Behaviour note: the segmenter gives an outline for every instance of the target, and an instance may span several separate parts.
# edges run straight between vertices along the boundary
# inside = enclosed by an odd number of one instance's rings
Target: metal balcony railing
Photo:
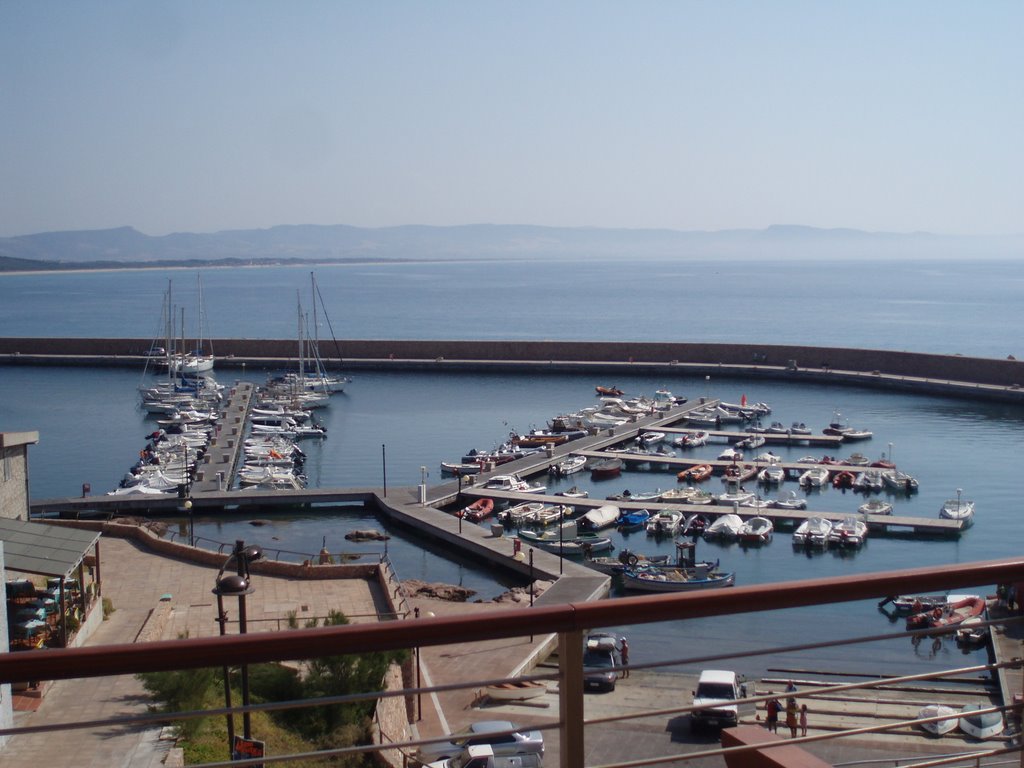
[[[420,649],[490,640],[552,635],[557,637],[557,669],[537,669],[517,680],[557,681],[557,715],[534,718],[529,727],[545,732],[548,744],[546,762],[568,768],[630,768],[636,766],[717,762],[781,747],[807,746],[813,749],[875,734],[901,733],[949,716],[884,718],[869,726],[830,730],[768,744],[722,746],[716,743],[696,744],[664,754],[634,755],[612,749],[600,756],[588,749],[588,736],[613,728],[642,730],[652,722],[688,716],[695,709],[684,695],[678,706],[640,708],[592,717],[585,716],[583,652],[585,632],[600,628],[748,613],[881,598],[897,594],[921,594],[1024,582],[1024,558],[678,594],[623,598],[586,603],[490,611],[483,622],[477,616],[427,617],[282,632],[273,632],[0,655],[0,682],[10,683],[123,675],[151,671],[238,666],[385,650],[416,649],[416,684],[314,700],[273,702],[189,712],[152,714],[4,729],[0,733],[16,739],[29,733],[91,730],[101,726],[151,725],[193,718],[303,708],[325,704],[400,698],[411,713],[418,711],[417,699],[453,691],[469,691],[506,681],[486,676],[489,664],[481,662],[481,676],[465,682],[436,684],[418,678]],[[928,679],[986,675],[1001,678],[1006,699],[986,709],[1002,712],[1008,723],[1017,717],[1019,704],[1005,682],[1007,672],[1021,669],[1021,660],[1013,657],[939,671],[851,683],[801,684],[800,700],[834,701],[854,690],[884,693]],[[827,646],[845,645],[869,648],[871,643],[896,637],[933,635],[934,629],[914,633],[892,632],[784,647],[765,647],[726,656],[713,653],[630,665],[630,674],[681,666],[722,668],[726,658],[789,653]],[[970,745],[943,753],[933,748],[913,757],[914,748],[900,750],[889,743],[887,764],[924,766],[955,764],[981,765],[1003,753],[1020,753],[1020,730],[998,744]],[[299,755],[273,755],[246,761],[206,763],[212,765],[284,764],[356,753],[386,753],[393,764],[408,763],[417,747],[438,738],[397,738],[382,732],[379,743]],[[760,723],[764,703],[774,695],[764,690],[748,691],[738,704],[750,715],[744,720]]]

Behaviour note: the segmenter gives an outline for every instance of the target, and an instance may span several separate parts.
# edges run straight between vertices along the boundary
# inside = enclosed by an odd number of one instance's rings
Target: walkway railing
[[[960,565],[752,586],[693,593],[633,597],[589,603],[488,611],[483,622],[478,615],[430,618],[217,637],[0,655],[0,682],[56,680],[167,670],[244,665],[397,649],[414,649],[557,633],[557,671],[527,675],[519,680],[556,680],[558,688],[558,714],[530,724],[549,735],[548,763],[568,768],[584,767],[588,736],[632,720],[676,718],[694,712],[692,703],[585,718],[583,651],[585,633],[599,628],[738,614],[881,598],[898,594],[923,594],[1024,582],[1024,557]],[[480,689],[506,680],[487,676],[494,665],[485,658],[475,679],[440,685],[409,685],[402,689],[300,701],[274,702],[196,712],[138,716],[101,721],[103,725],[153,723],[242,712],[271,711],[399,696],[408,697]],[[995,675],[999,670],[1020,669],[1020,659],[1013,659],[852,684],[801,684],[800,698],[822,700],[855,690],[886,690],[932,678]],[[774,748],[772,744],[721,746],[706,743],[660,755],[608,754],[600,768],[621,768],[715,758]],[[862,645],[908,634],[900,632],[817,642],[783,648],[760,648],[739,654],[710,654],[630,666],[631,673],[674,666],[712,665],[721,669],[723,660],[841,645]],[[873,725],[784,739],[777,746],[813,745],[882,733],[901,732],[944,717],[888,717]],[[923,757],[914,765],[979,764],[984,758],[1020,750],[1019,732],[1009,740],[957,750],[955,756]],[[317,752],[316,757],[392,750],[407,755],[437,737]],[[749,692],[739,703],[751,715],[771,696],[766,691]],[[1008,721],[1017,717],[1017,705],[1011,698],[981,710],[1001,711]],[[96,721],[34,727],[31,731],[96,728]],[[297,759],[297,755],[277,755],[230,765],[272,764]],[[16,728],[0,731],[15,737],[27,731]],[[908,756],[890,744],[894,759]]]

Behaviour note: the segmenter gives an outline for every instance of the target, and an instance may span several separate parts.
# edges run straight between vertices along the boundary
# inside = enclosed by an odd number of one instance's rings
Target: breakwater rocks
[[[413,579],[401,581],[409,598],[424,598],[442,600],[452,602],[467,602],[477,591],[460,586],[437,583],[429,583]],[[531,587],[535,599],[554,583],[539,580],[526,587],[515,587],[496,597],[491,602],[512,605],[529,603]],[[479,599],[475,602],[485,602]]]

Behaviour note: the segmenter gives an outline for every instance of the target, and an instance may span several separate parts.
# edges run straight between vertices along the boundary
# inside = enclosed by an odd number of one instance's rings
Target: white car
[[[465,747],[484,744],[490,745],[495,757],[536,754],[542,758],[544,753],[543,733],[536,730],[521,730],[517,724],[507,720],[491,720],[472,723],[468,729],[469,736],[456,739],[423,745],[417,751],[417,758],[420,763],[429,764],[455,757],[461,753]]]
[[[691,723],[694,730],[701,727],[719,728],[737,726],[739,719],[737,700],[745,698],[745,686],[735,672],[722,670],[705,670],[700,675],[696,689],[693,693],[693,707],[700,707],[691,713]]]
[[[542,756],[537,753],[531,753],[503,756],[496,756],[492,745],[486,744],[466,746],[457,756],[430,763],[426,768],[542,768]]]

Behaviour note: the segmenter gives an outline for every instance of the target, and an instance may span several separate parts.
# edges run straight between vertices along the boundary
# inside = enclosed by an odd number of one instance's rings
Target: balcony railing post
[[[583,636],[580,630],[559,633],[558,646],[559,670],[559,715],[561,724],[560,731],[560,768],[584,768],[584,713]]]

